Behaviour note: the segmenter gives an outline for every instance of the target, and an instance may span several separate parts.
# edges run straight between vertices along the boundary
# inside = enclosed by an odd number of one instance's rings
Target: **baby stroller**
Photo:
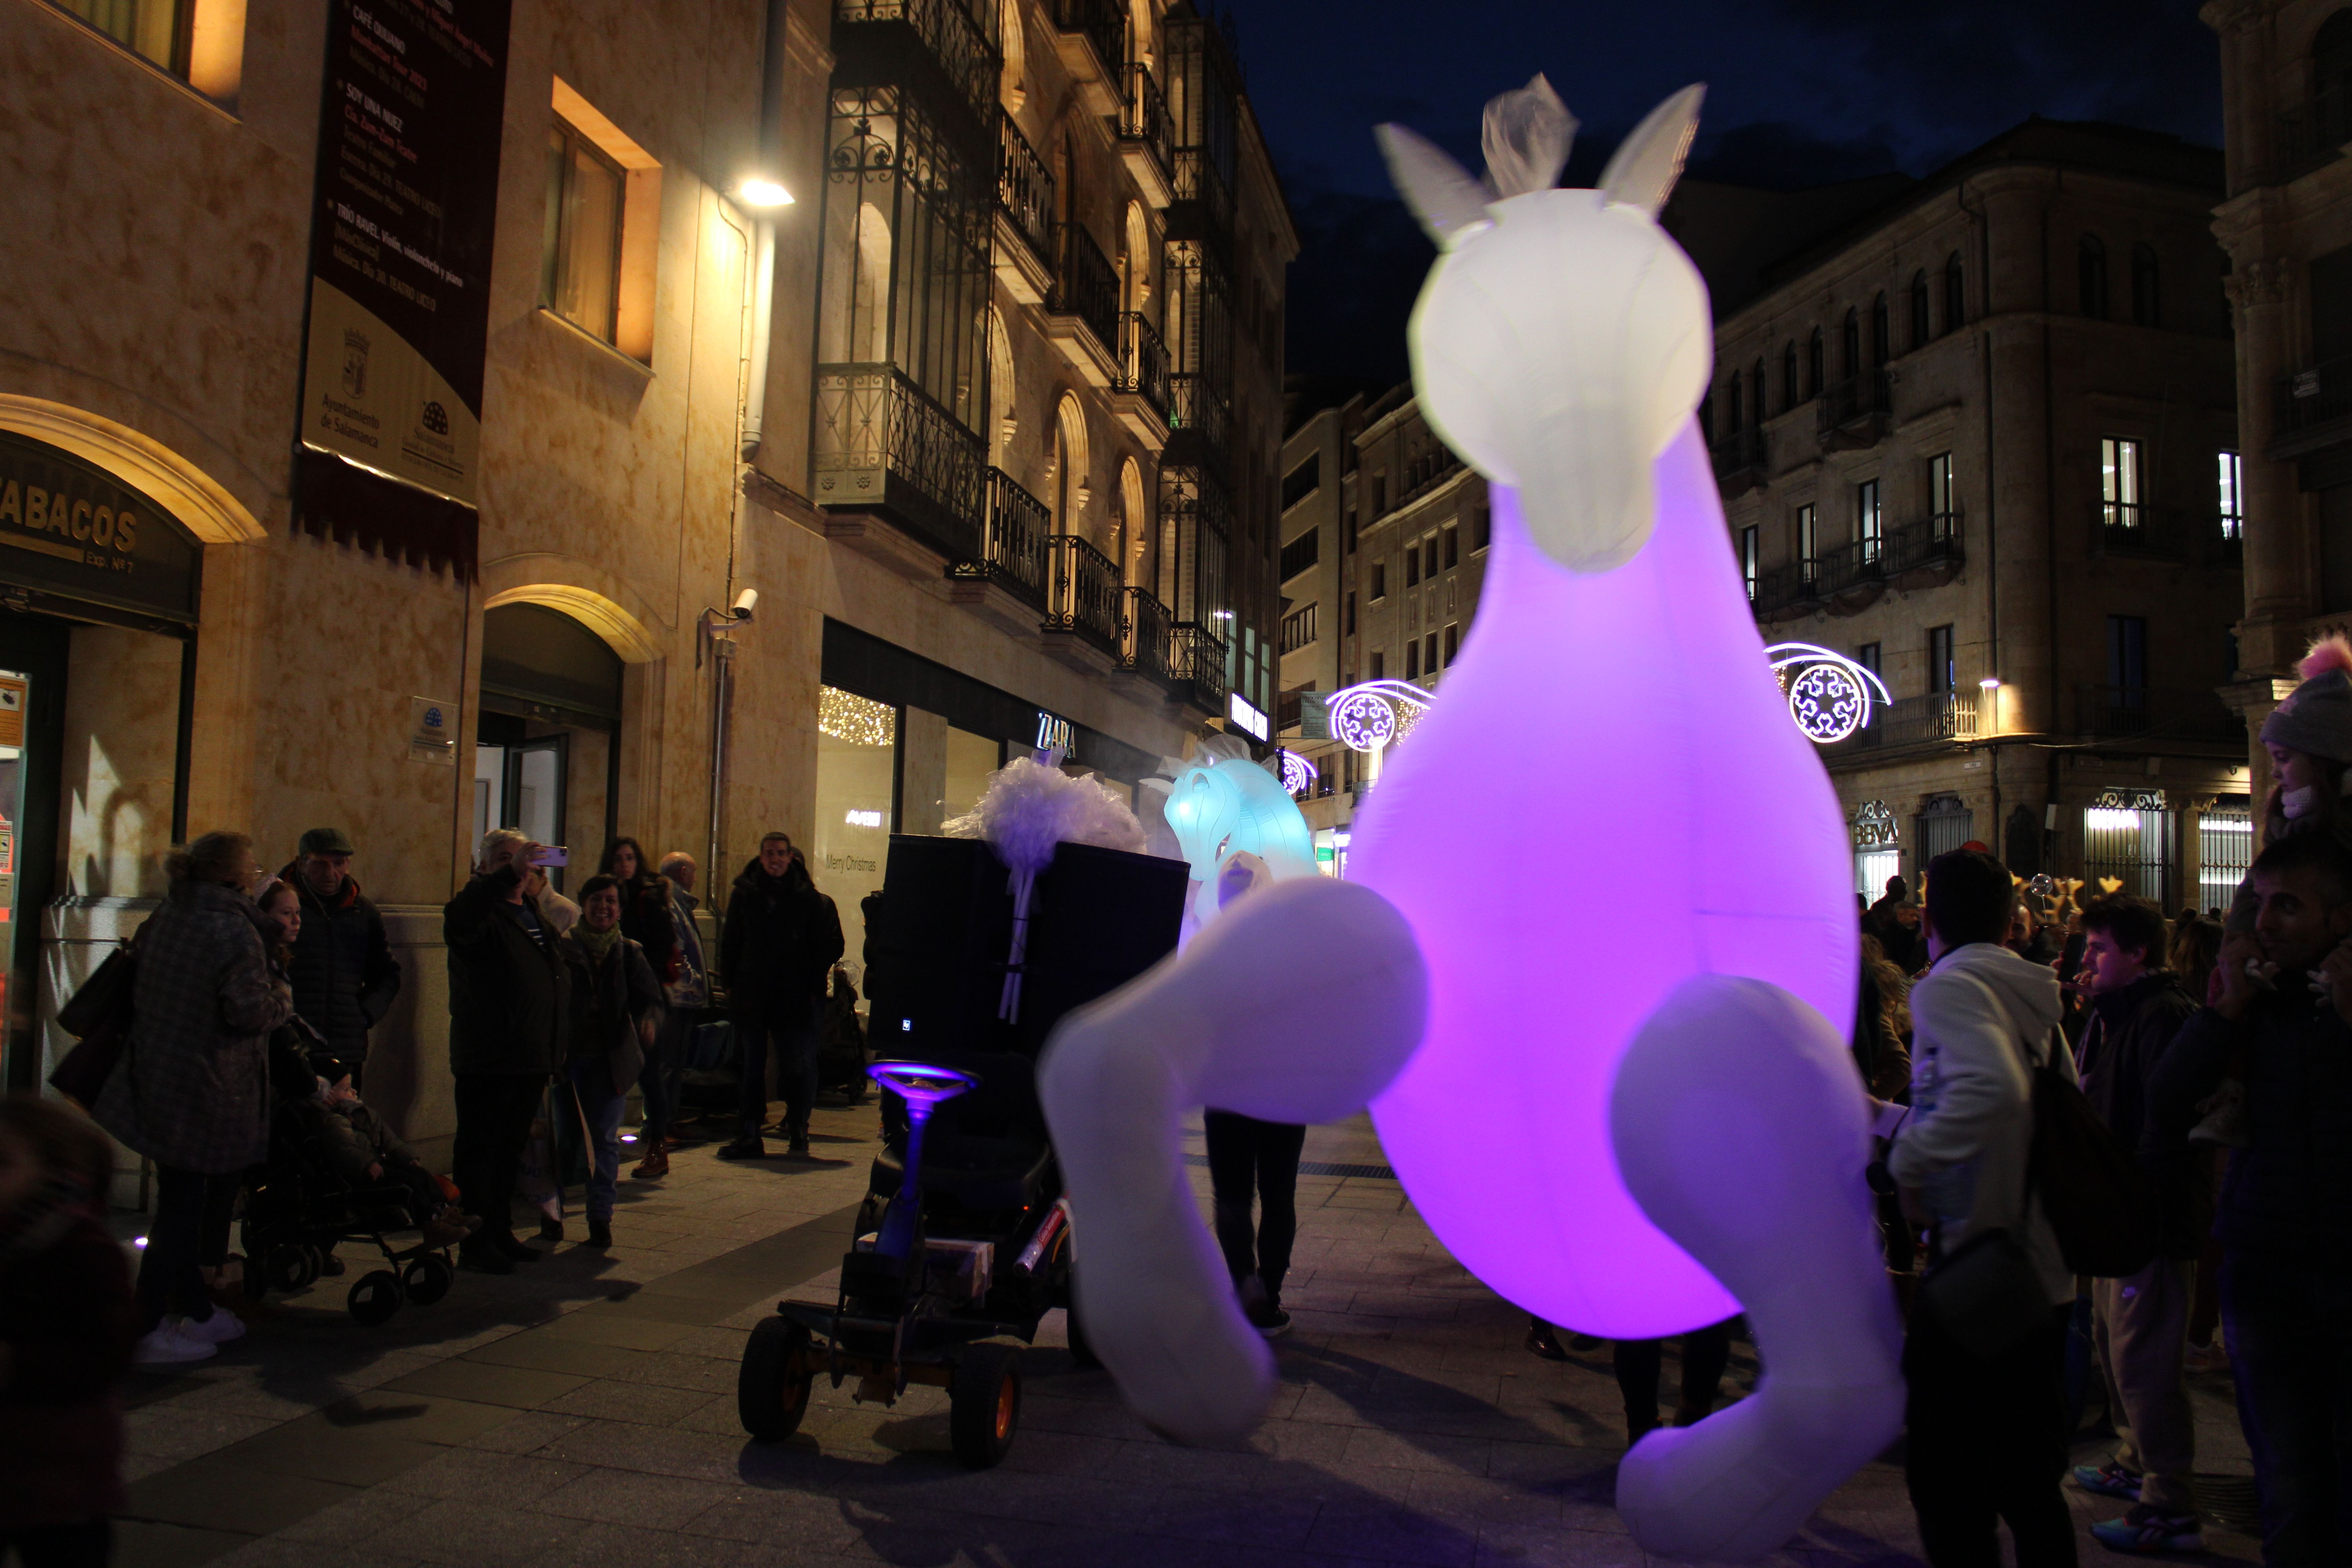
[[[784,1301],[752,1331],[739,1373],[739,1417],[755,1439],[778,1442],[799,1428],[817,1375],[856,1379],[853,1398],[891,1404],[913,1383],[947,1390],[953,1452],[967,1468],[992,1467],[1007,1453],[1018,1428],[1022,1385],[1020,1351],[1004,1339],[1031,1343],[1046,1311],[1072,1305],[1069,1212],[1034,1083],[1035,1055],[1060,1015],[1139,973],[1174,947],[1189,872],[1183,863],[1066,843],[1037,881],[1019,1019],[1000,1020],[1011,917],[1003,868],[979,841],[894,836],[886,877],[884,932],[875,938],[869,978],[873,1037],[893,1056],[866,1069],[886,1090],[887,1149],[874,1161],[833,1305]],[[1087,1362],[1082,1329],[1073,1316],[1068,1333],[1074,1356]]]
[[[248,1300],[259,1300],[269,1289],[287,1294],[305,1289],[320,1277],[334,1247],[345,1240],[371,1242],[382,1252],[386,1267],[365,1273],[350,1289],[345,1302],[353,1318],[372,1327],[388,1321],[404,1301],[429,1306],[445,1297],[455,1278],[448,1252],[419,1239],[404,1248],[394,1247],[386,1237],[413,1229],[407,1189],[394,1183],[353,1186],[335,1172],[300,1104],[280,1102],[272,1114],[269,1162],[247,1174],[241,1238],[245,1255],[244,1290]]]

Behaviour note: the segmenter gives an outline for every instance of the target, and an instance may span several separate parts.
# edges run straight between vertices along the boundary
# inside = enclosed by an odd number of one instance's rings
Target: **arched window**
[[[1808,347],[1806,395],[1808,399],[1819,396],[1823,389],[1825,375],[1825,356],[1823,332],[1817,327],[1811,331]]]
[[[1002,58],[1000,89],[1002,102],[1008,111],[1016,113],[1023,108],[1026,94],[1024,35],[1022,19],[1022,8],[1017,0],[1000,0],[1000,47]]]
[[[1055,437],[1055,478],[1052,489],[1055,531],[1059,534],[1084,534],[1084,517],[1090,499],[1088,445],[1084,412],[1075,396],[1065,394],[1058,405]]]
[[[1002,317],[992,305],[989,309],[987,341],[991,419],[987,433],[992,466],[1009,471],[1013,468],[1010,449],[1017,429],[1017,390],[1016,374],[1008,335]]]
[[[1743,390],[1739,375],[1735,370],[1728,379],[1726,399],[1727,416],[1725,428],[1727,434],[1735,434],[1740,430],[1743,421]]]
[[[1765,420],[1767,409],[1764,363],[1760,356],[1753,362],[1749,378],[1753,422],[1760,426]]]
[[[1858,310],[1850,306],[1843,321],[1842,338],[1841,379],[1853,380],[1861,372],[1861,330]]]
[[[1797,347],[1791,341],[1784,344],[1781,364],[1782,374],[1782,398],[1784,410],[1796,407],[1801,400]]]
[[[1122,273],[1123,310],[1141,313],[1146,311],[1151,290],[1150,260],[1154,248],[1150,242],[1149,226],[1141,204],[1130,200],[1127,205]]]
[[[2147,327],[2161,326],[2158,259],[2153,246],[2144,240],[2134,245],[2131,258],[2131,289],[2132,319],[2135,324]]]
[[[1883,290],[1874,297],[1872,316],[1871,363],[1873,369],[1883,368],[1891,358],[1893,353],[1888,300]]]
[[[1965,273],[1960,253],[1955,249],[1948,258],[1944,270],[1944,313],[1943,331],[1947,335],[1958,330],[1966,322]]]
[[[2110,315],[2106,256],[2103,242],[2095,235],[2085,234],[2081,237],[2078,255],[2078,291],[2081,314],[2095,320],[2105,320]]]
[[[1931,337],[1930,318],[1930,292],[1927,276],[1924,268],[1916,272],[1910,289],[1910,347],[1915,350],[1927,342]]]
[[[1123,460],[1120,475],[1120,494],[1125,540],[1123,557],[1127,585],[1149,587],[1154,552],[1151,547],[1151,523],[1139,465],[1131,456]]]

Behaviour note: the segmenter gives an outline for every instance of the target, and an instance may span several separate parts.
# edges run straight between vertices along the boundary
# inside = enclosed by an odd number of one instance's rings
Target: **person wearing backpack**
[[[2281,837],[2256,857],[2246,878],[2254,929],[2226,939],[2217,966],[2219,998],[2185,1023],[2150,1084],[2149,1141],[2187,1162],[2187,1135],[2223,1078],[2243,1072],[2247,1143],[2231,1153],[2214,1227],[2223,1251],[2220,1279],[2223,1327],[2261,1502],[2264,1563],[2281,1568],[2352,1562],[2352,1362],[2343,1348],[2352,1338],[2352,853],[2331,833]]]
[[[2125,1552],[2200,1552],[2204,1545],[2193,1491],[2194,1426],[2186,1379],[2185,1354],[2196,1258],[2201,1250],[2184,1187],[2161,1181],[2168,1162],[2146,1134],[2147,1092],[2153,1075],[2197,1003],[2164,963],[2168,929],[2161,911],[2144,900],[2120,895],[2093,900],[2082,912],[2088,1013],[2081,1047],[2082,1088],[2092,1108],[2125,1148],[2140,1152],[2157,1217],[2158,1251],[2143,1268],[2120,1278],[2095,1277],[2092,1281],[2093,1341],[2114,1421],[2126,1438],[2110,1461],[2074,1468],[2074,1481],[2085,1490],[2134,1501],[2125,1517],[2095,1523],[2091,1532],[2102,1544]]]
[[[2073,1520],[2061,1488],[2069,1460],[2062,1374],[2074,1279],[2027,1173],[2035,1134],[2035,1070],[2046,1060],[2061,1010],[2056,974],[2005,948],[2014,888],[2008,868],[1980,850],[1956,850],[1937,857],[1927,868],[1925,919],[1929,970],[1910,990],[1914,1034],[1911,1114],[1896,1133],[1886,1164],[1909,1217],[1932,1228],[1930,1268],[1906,1342],[1906,1479],[1927,1561],[1937,1568],[1974,1568],[1999,1562],[1997,1523],[2009,1523],[2019,1568],[2072,1568],[2077,1559]],[[1991,1350],[1936,1289],[1937,1268],[1974,1243],[2011,1249],[2025,1296],[2023,1329]]]

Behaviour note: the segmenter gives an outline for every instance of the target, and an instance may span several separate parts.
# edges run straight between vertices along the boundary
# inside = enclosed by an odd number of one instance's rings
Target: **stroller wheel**
[[[1017,1430],[1022,1395],[1022,1381],[1017,1353],[1012,1347],[982,1343],[971,1345],[955,1366],[950,1388],[951,1441],[956,1457],[966,1468],[977,1469],[995,1466],[1009,1450]]]
[[[314,1261],[306,1248],[292,1244],[281,1243],[268,1248],[264,1265],[264,1274],[269,1288],[282,1294],[289,1294],[306,1288],[315,1277]]]
[[[739,1370],[739,1415],[745,1430],[760,1442],[780,1442],[796,1431],[809,1405],[814,1373],[807,1365],[811,1332],[803,1326],[776,1315],[762,1320],[751,1333]]]
[[[352,1287],[347,1298],[347,1308],[357,1321],[369,1326],[376,1326],[387,1321],[401,1306],[403,1294],[399,1278],[388,1269],[378,1269],[364,1275]]]
[[[418,1305],[432,1305],[446,1296],[453,1281],[453,1270],[445,1258],[436,1254],[426,1254],[412,1260],[402,1272],[402,1283],[406,1300]]]

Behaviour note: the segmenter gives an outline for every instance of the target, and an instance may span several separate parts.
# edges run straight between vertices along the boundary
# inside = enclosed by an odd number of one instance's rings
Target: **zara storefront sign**
[[[1070,721],[1041,709],[1037,714],[1034,749],[1041,753],[1056,750],[1062,753],[1064,760],[1075,760],[1075,742],[1074,729]]]

